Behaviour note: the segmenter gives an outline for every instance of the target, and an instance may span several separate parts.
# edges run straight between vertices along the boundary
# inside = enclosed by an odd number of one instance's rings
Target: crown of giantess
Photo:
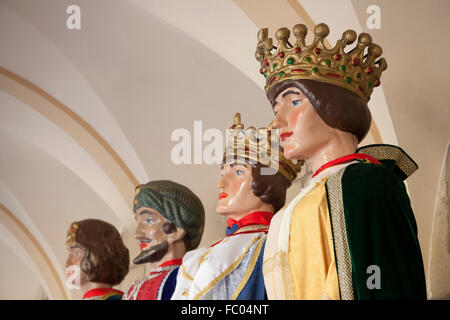
[[[279,136],[276,131],[269,126],[269,128],[261,128],[249,127],[244,131],[244,126],[241,122],[241,117],[240,113],[236,113],[234,117],[234,122],[227,134],[227,140],[225,152],[226,159],[236,160],[240,158],[255,163],[257,162],[265,166],[273,168],[281,173],[290,184],[297,177],[297,173],[300,172],[303,161],[294,162],[285,158],[282,148],[279,143]]]
[[[356,31],[351,30],[345,31],[334,47],[329,50],[323,42],[329,33],[329,28],[326,24],[322,23],[315,26],[314,31],[314,41],[309,45],[305,45],[305,38],[308,30],[304,24],[298,24],[293,27],[293,33],[296,41],[292,44],[289,42],[290,30],[284,27],[277,30],[275,35],[279,45],[274,48],[272,38],[268,38],[268,28],[262,29],[258,32],[258,42],[255,55],[261,66],[260,72],[266,79],[265,91],[275,84],[287,80],[308,79],[331,84],[345,88],[360,96],[365,102],[369,100],[374,87],[380,86],[381,73],[388,67],[384,58],[377,59],[382,55],[382,47],[372,42],[371,36],[366,33],[360,33],[356,47],[350,50],[343,50],[357,39]]]

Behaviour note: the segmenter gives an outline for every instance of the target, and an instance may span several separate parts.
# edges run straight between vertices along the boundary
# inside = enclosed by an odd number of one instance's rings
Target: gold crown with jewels
[[[227,134],[227,140],[225,152],[226,159],[231,159],[236,160],[240,158],[260,163],[265,166],[273,168],[280,172],[290,184],[297,177],[297,173],[301,171],[301,167],[305,161],[298,159],[296,163],[284,157],[283,150],[279,144],[279,135],[271,128],[271,124],[268,128],[261,128],[257,129],[251,126],[244,130],[244,126],[241,122],[241,117],[240,113],[236,113],[234,117],[234,123],[229,130]]]
[[[71,224],[67,233],[66,240],[66,245],[67,247],[71,247],[75,246],[76,242],[76,233],[79,228],[78,224],[74,222],[74,223]]]
[[[359,96],[367,103],[374,88],[380,85],[381,73],[388,67],[384,58],[376,59],[382,55],[382,47],[372,42],[371,36],[366,33],[361,33],[358,38],[358,42],[352,50],[345,52],[344,48],[356,41],[357,35],[354,30],[348,30],[343,33],[342,37],[333,48],[329,49],[323,43],[329,32],[329,28],[326,24],[322,23],[315,26],[314,31],[314,41],[309,45],[304,44],[308,28],[303,24],[298,24],[293,27],[293,31],[296,41],[292,46],[289,41],[290,30],[286,28],[279,28],[275,35],[278,41],[278,47],[274,47],[272,38],[268,38],[268,28],[262,29],[258,32],[258,42],[255,57],[261,64],[260,73],[266,77],[266,91],[274,84],[287,80],[309,79],[346,88]]]

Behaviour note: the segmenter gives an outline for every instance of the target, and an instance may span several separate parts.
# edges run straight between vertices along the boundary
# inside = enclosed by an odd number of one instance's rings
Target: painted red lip
[[[149,245],[149,243],[152,241],[148,239],[144,239],[139,241],[139,245],[141,250],[145,250]]]
[[[284,132],[280,134],[281,141],[283,142],[294,133],[291,131],[289,132]]]
[[[220,192],[222,193],[219,193],[219,200],[227,197],[228,195],[228,194],[224,192]]]

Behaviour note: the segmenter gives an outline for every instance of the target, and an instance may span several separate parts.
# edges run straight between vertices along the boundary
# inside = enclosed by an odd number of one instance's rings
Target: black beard
[[[168,251],[169,246],[167,241],[163,242],[143,251],[136,257],[133,259],[134,264],[141,264],[151,262],[156,262],[162,259],[163,257]]]

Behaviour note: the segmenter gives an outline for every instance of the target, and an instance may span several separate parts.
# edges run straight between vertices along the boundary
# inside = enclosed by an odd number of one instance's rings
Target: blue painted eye
[[[244,174],[243,171],[239,170],[237,170],[236,173],[239,177],[240,176]]]
[[[301,102],[301,100],[296,100],[292,102],[292,103],[294,107],[298,106]]]
[[[150,224],[152,223],[152,219],[151,218],[147,218],[145,221],[145,223]]]

